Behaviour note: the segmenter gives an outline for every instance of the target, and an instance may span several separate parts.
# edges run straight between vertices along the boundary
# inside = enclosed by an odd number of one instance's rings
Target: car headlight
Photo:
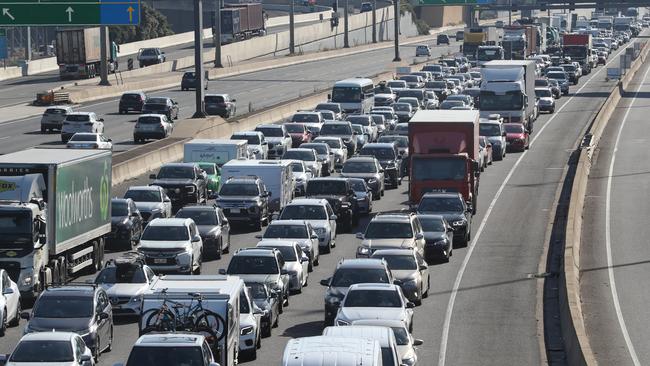
[[[340,304],[341,300],[342,299],[336,296],[332,295],[330,296],[326,296],[325,299],[326,303],[337,306]]]
[[[363,255],[369,255],[370,253],[370,249],[366,247],[360,246],[359,246],[357,250],[357,253]]]
[[[324,235],[326,232],[326,228],[322,227],[318,227],[320,228],[314,228],[314,231],[319,235]]]
[[[337,318],[336,325],[339,326],[349,326],[350,324],[350,322],[344,320],[338,319]]]
[[[402,364],[407,366],[411,366],[415,365],[416,361],[416,359],[414,356],[410,356],[412,357],[402,359]]]
[[[377,179],[375,178],[370,178],[368,181],[368,183],[376,183],[377,181]]]
[[[31,286],[33,283],[33,268],[30,268],[23,270],[20,272],[19,281],[18,281],[20,286]]]
[[[457,220],[459,221],[454,221],[452,224],[452,226],[461,226],[466,225],[467,221],[465,220]]]
[[[133,296],[135,297],[131,298],[130,302],[133,303],[140,303],[142,301],[143,297],[142,295],[137,295],[139,296]]]
[[[447,241],[445,240],[441,240],[434,242],[434,245],[439,246],[443,246],[447,244]]]
[[[244,326],[240,331],[240,335],[246,335],[250,334],[254,331],[254,327],[252,326]]]
[[[192,185],[190,186],[186,186],[185,188],[187,189],[188,193],[194,193],[196,191],[196,187]]]

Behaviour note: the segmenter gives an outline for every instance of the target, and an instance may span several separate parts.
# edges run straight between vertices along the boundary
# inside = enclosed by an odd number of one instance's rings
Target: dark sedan
[[[228,253],[230,248],[230,226],[228,221],[220,208],[215,206],[201,205],[195,205],[191,206],[185,206],[178,211],[175,216],[177,218],[191,218],[196,224],[203,243],[203,255],[206,257],[213,257],[220,260],[222,253]]]
[[[166,115],[170,119],[178,119],[179,112],[179,108],[177,103],[170,98],[164,97],[155,97],[151,98],[148,98],[142,108],[142,114],[162,114]]]
[[[453,228],[442,215],[428,214],[418,214],[418,219],[419,219],[424,231],[425,242],[424,255],[426,261],[430,264],[440,260],[441,260],[447,263],[452,255],[453,247]]]
[[[426,193],[421,199],[417,208],[417,214],[434,214],[443,216],[454,230],[453,235],[454,242],[463,246],[467,246],[471,237],[471,227],[473,207],[468,206],[464,201],[461,193],[447,192],[439,193]]]
[[[123,248],[130,249],[138,243],[143,229],[143,220],[133,200],[129,198],[123,199],[115,198],[111,200],[111,232],[108,236],[108,243],[115,248]]]
[[[264,283],[254,282],[246,282],[246,286],[250,289],[250,294],[255,305],[263,311],[261,319],[262,336],[266,337],[270,337],[272,332],[272,328],[278,327],[279,315],[282,311],[280,301],[278,301],[278,294],[270,289],[268,285]]]
[[[199,80],[197,77],[195,72],[191,71],[192,72],[185,72],[183,75],[181,83],[181,90],[183,91],[191,89],[196,89],[199,85]],[[208,90],[208,79],[205,79],[204,84],[204,90]]]

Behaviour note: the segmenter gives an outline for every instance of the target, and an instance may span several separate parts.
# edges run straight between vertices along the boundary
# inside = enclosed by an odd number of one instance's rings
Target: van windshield
[[[259,145],[260,143],[260,139],[258,135],[243,135],[235,134],[231,136],[231,140],[245,140],[247,141],[249,145]]]
[[[309,237],[305,225],[272,225],[268,227],[263,236],[265,238],[280,238],[303,239]]]
[[[162,346],[158,347],[148,346],[134,346],[130,354],[127,363],[128,365],[149,366],[165,366],[188,365],[204,365],[204,360],[200,346],[192,347],[166,347]]]
[[[350,126],[346,124],[341,124],[327,123],[322,126],[321,131],[320,130],[321,135],[351,135],[352,133]]]
[[[263,127],[259,127],[254,130],[263,133],[265,137],[284,137],[283,130],[280,128]]]
[[[402,306],[402,302],[398,292],[393,290],[365,290],[357,289],[353,291],[349,291],[345,299],[344,307],[365,307],[394,308]]]
[[[144,231],[142,235],[142,240],[155,241],[184,241],[189,240],[189,232],[185,226],[147,226]]]
[[[231,275],[240,274],[279,274],[279,269],[276,261],[273,256],[253,256],[239,255],[232,258],[228,267],[227,273]]]

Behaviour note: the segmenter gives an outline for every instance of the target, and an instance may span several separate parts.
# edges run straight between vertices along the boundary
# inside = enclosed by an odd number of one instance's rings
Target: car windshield
[[[85,114],[71,114],[66,116],[66,121],[71,122],[86,122],[90,121],[90,116]]]
[[[67,113],[68,112],[64,109],[60,108],[49,108],[45,110],[44,114],[55,114],[62,115]]]
[[[279,238],[302,239],[309,238],[307,230],[304,225],[291,225],[279,224],[277,225],[270,225],[265,232],[263,236],[265,238]]]
[[[121,264],[115,266],[106,268],[101,271],[95,280],[95,284],[113,284],[117,283],[128,284],[147,283],[143,268],[132,264]]]
[[[344,164],[342,171],[344,173],[377,173],[377,168],[375,162],[355,161],[349,161]]]
[[[260,192],[257,185],[253,183],[227,183],[221,186],[219,193],[220,196],[258,196]]]
[[[127,365],[148,366],[176,366],[180,365],[187,366],[201,366],[205,365],[204,357],[200,346],[190,347],[147,346],[134,346],[127,361]]]
[[[370,126],[371,122],[371,117],[369,116],[349,116],[345,119],[353,124],[358,124],[364,126]]]
[[[64,363],[74,362],[74,355],[70,341],[38,340],[33,340],[31,341],[23,341],[19,342],[16,348],[12,353],[9,362],[31,363],[52,363],[57,362]]]
[[[414,256],[412,255],[373,255],[372,258],[377,258],[386,260],[388,266],[391,271],[398,270],[413,270],[418,269],[418,266]]]
[[[340,140],[336,139],[317,139],[317,141],[326,143],[327,144],[333,149],[338,149],[342,148],[342,145]]]
[[[406,147],[408,147],[408,139],[407,137],[395,136],[383,136],[378,139],[378,142],[382,143],[387,142],[385,143],[396,142],[397,146],[401,148]],[[379,157],[375,155],[375,156],[379,158]]]
[[[405,103],[395,103],[393,106],[396,112],[397,111],[406,112],[410,112],[412,111],[412,107],[411,104]]]
[[[307,161],[315,161],[316,159],[315,153],[313,151],[305,150],[290,149],[286,151],[282,157],[282,159],[289,159]]]
[[[98,140],[97,139],[96,135],[92,134],[76,134],[71,137],[69,141],[76,142],[95,142]]]
[[[505,124],[504,126],[507,133],[522,133],[524,132],[524,128],[523,125],[519,124]]]
[[[332,91],[331,102],[341,103],[360,102],[361,100],[361,87],[337,87],[335,86]]]
[[[423,71],[436,72],[442,72],[442,67],[439,65],[425,65],[422,69]]]
[[[148,225],[145,229],[142,235],[142,240],[159,241],[184,241],[189,240],[189,234],[188,229],[184,226],[154,226]]]
[[[536,79],[535,82],[535,86],[547,86],[548,84],[548,80],[546,79]]]
[[[373,110],[371,113],[383,116],[385,120],[390,120],[394,118],[393,112],[389,111]]]
[[[194,173],[195,169],[191,166],[163,166],[160,170],[157,176],[157,179],[194,179]]]
[[[406,82],[401,80],[391,80],[393,81],[388,81],[386,84],[387,87],[394,88],[405,88],[406,86]]]
[[[72,318],[88,318],[92,316],[94,307],[93,298],[92,296],[74,296],[66,295],[64,296],[40,296],[37,301],[33,311],[34,313],[34,318],[55,318],[59,319]]]
[[[247,141],[249,145],[259,145],[260,143],[260,139],[258,135],[240,135],[236,134],[231,136],[231,140],[245,140]]]
[[[521,110],[523,107],[524,99],[521,91],[507,91],[503,94],[482,90],[480,96],[481,106],[481,110],[486,110],[490,111],[499,110]],[[446,100],[443,104],[447,102]]]
[[[362,268],[341,268],[336,271],[331,281],[330,286],[335,287],[348,287],[355,284],[362,283],[389,283],[389,279],[387,273],[384,269]]]
[[[307,195],[343,195],[347,194],[346,189],[346,185],[345,181],[339,180],[309,180],[307,187]]]
[[[392,330],[396,339],[396,343],[398,346],[407,345],[410,343],[410,339],[409,334],[407,329],[403,327],[391,327]]]
[[[418,76],[414,75],[402,75],[404,76],[400,76],[399,79],[408,82],[418,82],[419,80]]]
[[[558,86],[558,81],[555,79],[549,79],[549,85],[552,86]]]
[[[199,163],[199,167],[208,175],[214,175],[218,172],[216,172],[215,164],[211,163]]]
[[[438,212],[462,212],[464,209],[461,199],[458,197],[424,197],[418,206],[417,211],[421,213]]]
[[[240,274],[279,274],[279,269],[277,263],[274,257],[270,256],[255,256],[237,255],[232,258],[228,267],[227,273],[231,275]]]
[[[304,144],[299,147],[304,148],[309,148],[314,149],[317,153],[318,154],[328,154],[328,152],[327,144]]]
[[[465,103],[461,100],[448,100],[450,99],[443,101],[440,105],[440,109],[451,109],[454,107],[466,106],[465,105]]]
[[[285,127],[289,133],[303,133],[305,132],[305,128],[304,125],[297,123],[288,123],[284,125],[286,126]]]
[[[367,190],[367,185],[366,185],[364,180],[362,179],[351,179],[350,181],[350,185],[352,189],[356,192],[366,192]]]
[[[204,99],[205,103],[212,104],[221,104],[225,103],[224,97],[222,96],[205,96]]]
[[[161,120],[162,119],[160,117],[148,116],[145,117],[139,117],[137,123],[140,124],[160,124]]]
[[[482,136],[500,136],[501,134],[501,130],[500,126],[496,124],[492,124],[480,123],[479,126],[479,135]]]
[[[144,49],[141,51],[141,55],[144,56],[156,56],[157,54],[156,50],[154,49]]]
[[[193,209],[182,209],[176,213],[175,218],[189,218],[193,220],[196,225],[200,225],[213,226],[218,225],[217,214],[213,208],[207,209]]]
[[[391,239],[389,238],[405,239],[412,238],[413,234],[411,226],[409,222],[395,222],[375,221],[371,221],[366,230],[364,237],[366,239]]]
[[[259,246],[259,248],[277,249],[282,255],[283,259],[287,262],[296,262],[298,259],[296,255],[295,248],[292,246]]]
[[[442,218],[420,217],[419,218],[422,227],[425,232],[444,232],[446,231],[444,223]]]
[[[320,119],[318,115],[313,113],[297,113],[292,116],[291,122],[305,122],[309,123],[320,122]]]
[[[305,172],[304,167],[302,163],[295,162],[291,164],[292,171],[295,172]]]
[[[549,89],[545,89],[543,90],[535,90],[535,95],[540,98],[545,97],[552,97],[552,94],[550,90]]]
[[[193,78],[191,79],[195,78],[195,73],[193,72],[187,72],[185,73],[184,73],[183,77],[186,78]]]
[[[363,134],[363,126],[356,124],[352,125],[353,132],[357,132],[357,134]]]
[[[332,103],[321,103],[317,105],[315,109],[318,110],[329,110],[337,113],[341,112],[341,110],[340,105]]]
[[[470,76],[474,79],[481,79],[481,73],[479,72],[469,72]]]
[[[299,219],[310,220],[327,220],[327,215],[325,207],[321,206],[313,205],[289,205],[284,208],[281,213],[280,219],[285,220]]]
[[[391,307],[402,307],[402,302],[398,292],[393,290],[370,290],[356,289],[353,291],[348,292],[344,302],[343,307],[377,307],[382,308]]]
[[[269,295],[266,288],[266,285],[262,283],[248,282],[246,284],[249,290],[250,295],[254,299],[258,299],[267,300],[269,297]]]
[[[129,198],[136,202],[162,202],[162,198],[160,192],[157,190],[129,190],[125,193],[124,198]]]
[[[551,79],[564,80],[566,80],[566,74],[563,72],[551,72],[547,74],[547,77]]]
[[[430,81],[425,83],[425,88],[432,89],[446,89],[446,82],[442,81]]]
[[[115,202],[111,202],[111,213],[113,217],[121,217],[128,216],[128,206],[126,202],[117,202],[113,201]]]
[[[573,65],[562,65],[562,67],[563,67],[565,71],[570,72],[574,72],[576,71],[576,67]]]
[[[263,127],[259,127],[255,129],[255,130],[263,133],[265,137],[282,137],[284,136],[282,128]]]
[[[149,98],[146,101],[147,104],[154,104],[167,105],[167,98],[153,97]]]

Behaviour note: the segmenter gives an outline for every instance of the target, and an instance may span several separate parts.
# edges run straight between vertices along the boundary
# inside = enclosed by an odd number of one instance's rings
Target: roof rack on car
[[[81,282],[69,281],[71,282],[59,283],[52,283],[46,286],[46,289],[53,288],[59,288],[68,286],[85,287],[89,287],[96,288],[100,285],[94,283],[86,282]]]
[[[110,259],[106,262],[106,265],[117,265],[115,266],[126,264],[134,264],[138,263],[141,264],[145,264],[145,256],[141,253],[134,251],[131,251],[123,253],[118,257]]]

